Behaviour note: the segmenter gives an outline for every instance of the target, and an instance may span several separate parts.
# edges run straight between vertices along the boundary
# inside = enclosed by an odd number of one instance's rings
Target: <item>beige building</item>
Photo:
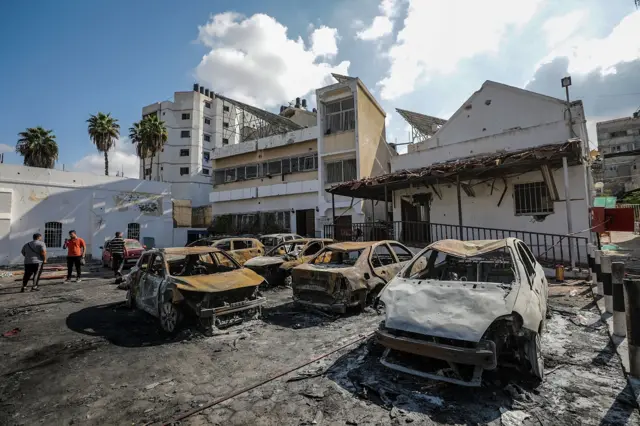
[[[292,107],[282,108],[279,116],[262,115],[266,123],[284,131],[255,139],[244,138],[239,144],[217,147],[212,151],[213,189],[209,196],[214,216],[231,224],[235,230],[259,230],[272,229],[276,226],[283,230],[311,236],[322,236],[323,225],[332,223],[334,214],[337,222],[345,224],[383,219],[384,205],[363,204],[362,200],[337,196],[333,199],[325,191],[331,184],[387,173],[390,169],[391,157],[398,154],[386,143],[385,112],[360,79],[333,74],[338,83],[316,90],[317,110],[307,112],[304,101]]]

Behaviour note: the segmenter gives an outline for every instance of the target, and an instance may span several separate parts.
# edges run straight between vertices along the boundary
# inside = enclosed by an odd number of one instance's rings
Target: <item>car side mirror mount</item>
[[[364,278],[367,280],[371,279],[370,278],[370,274],[366,272],[364,274]]]

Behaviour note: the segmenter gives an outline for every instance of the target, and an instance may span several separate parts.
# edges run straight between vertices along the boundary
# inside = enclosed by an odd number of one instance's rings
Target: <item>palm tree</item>
[[[133,123],[133,126],[129,128],[129,137],[132,143],[136,145],[136,152],[137,156],[141,159],[142,163],[143,175],[143,179],[146,179],[146,159],[149,155],[149,151],[147,146],[143,137],[142,121]]]
[[[167,141],[168,137],[168,133],[164,121],[160,120],[156,114],[144,117],[141,123],[143,146],[151,156],[151,163],[153,166],[153,158],[163,150],[164,145]],[[158,159],[158,164],[157,173],[159,173],[159,156]]]
[[[47,168],[53,168],[58,159],[59,149],[52,130],[46,130],[39,126],[34,128],[27,128],[26,131],[19,133],[20,138],[16,146],[16,152],[24,157],[23,163],[25,166]]]
[[[96,115],[91,115],[87,121],[88,123],[88,132],[91,139],[97,148],[98,151],[104,153],[105,165],[105,175],[108,176],[108,151],[112,149],[119,137],[119,133],[120,127],[117,123],[117,119],[111,117],[109,113],[105,114],[100,112]]]

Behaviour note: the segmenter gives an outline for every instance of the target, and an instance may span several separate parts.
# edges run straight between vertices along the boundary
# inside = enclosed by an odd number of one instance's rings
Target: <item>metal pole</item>
[[[334,239],[336,234],[335,231],[336,220],[335,209],[335,196],[333,192],[331,196],[332,198],[332,220],[334,227]]]
[[[605,302],[605,311],[608,313],[613,314],[612,286],[612,260],[610,256],[604,255],[601,258],[601,267],[602,275],[603,291]]]
[[[626,328],[628,343],[629,369],[629,373],[636,378],[640,378],[640,279],[624,279],[623,283],[624,289],[625,308],[626,316]]]
[[[593,284],[597,281],[594,277],[594,267],[595,269],[594,262],[595,264],[594,257],[594,248],[593,244],[589,243],[587,245],[587,256],[589,271],[589,276]]]
[[[624,290],[623,284],[624,276],[624,262],[612,262],[612,283],[613,323],[613,334],[620,337],[626,337],[625,311]]]
[[[568,164],[567,157],[563,157],[562,160],[563,164],[564,180],[566,210],[568,232],[567,232],[570,236],[573,232],[572,227],[571,200],[569,188],[569,181]],[[573,249],[572,244],[568,240],[572,268],[575,268],[575,256],[573,256]]]
[[[374,205],[374,201],[375,200],[371,199],[371,207],[372,213],[371,220],[374,224],[375,222],[375,214]]]
[[[597,288],[597,295],[604,296],[603,287],[601,267],[601,261],[602,251],[600,250],[596,250],[595,253],[595,272]]]
[[[385,215],[383,219],[384,222],[386,223],[388,220],[388,211],[389,213],[388,204],[388,195],[387,186],[385,183],[384,187],[385,199]]]
[[[459,227],[459,239],[462,240],[463,230],[462,232],[463,224],[461,205],[461,190],[460,177],[458,174],[456,178],[457,188],[457,201],[458,205]]]

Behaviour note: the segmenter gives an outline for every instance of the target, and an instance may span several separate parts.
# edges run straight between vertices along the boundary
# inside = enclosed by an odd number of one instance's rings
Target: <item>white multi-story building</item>
[[[633,117],[626,117],[597,123],[598,150],[603,160],[602,166],[603,170],[604,190],[614,194],[635,189],[640,187],[640,113],[635,113]]]
[[[172,184],[172,194],[175,199],[191,200],[193,207],[208,205],[208,196],[211,186],[212,167],[211,154],[214,149],[238,143],[242,134],[250,133],[255,125],[254,117],[247,111],[241,110],[224,98],[215,95],[213,91],[195,84],[192,91],[175,92],[173,101],[164,101],[145,106],[142,110],[143,117],[156,113],[167,127],[168,139],[163,151],[156,156],[151,165],[151,158],[146,158],[145,171],[140,164],[140,177]]]

